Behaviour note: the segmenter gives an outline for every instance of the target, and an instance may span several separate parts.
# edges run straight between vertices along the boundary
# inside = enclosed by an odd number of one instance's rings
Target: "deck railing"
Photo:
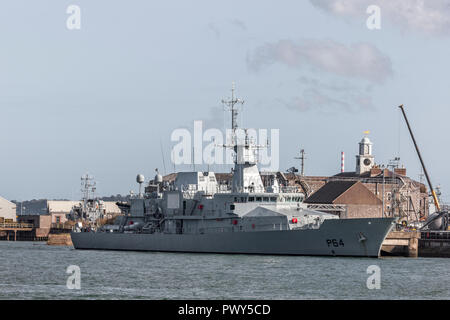
[[[9,222],[7,223],[0,223],[0,229],[26,229],[33,228],[33,224],[25,223]]]
[[[51,223],[51,228],[54,229],[72,229],[72,226],[64,223]]]

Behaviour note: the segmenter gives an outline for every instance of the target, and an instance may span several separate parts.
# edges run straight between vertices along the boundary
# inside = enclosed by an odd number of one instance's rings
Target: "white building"
[[[16,222],[16,204],[13,203],[1,197],[0,198],[0,220]]]

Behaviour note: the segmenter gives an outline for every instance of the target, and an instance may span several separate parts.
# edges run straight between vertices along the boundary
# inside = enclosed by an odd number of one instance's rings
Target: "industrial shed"
[[[78,206],[82,203],[79,201],[57,200],[51,200],[47,201],[47,211],[51,216],[51,223],[63,223],[67,221],[67,219],[66,215],[70,213],[72,210],[74,206]]]
[[[16,222],[16,204],[13,203],[1,197],[0,198],[0,223],[3,222]]]

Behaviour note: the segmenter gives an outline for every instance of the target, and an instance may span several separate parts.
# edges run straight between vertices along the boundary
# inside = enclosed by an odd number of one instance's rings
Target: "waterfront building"
[[[7,222],[16,222],[16,204],[7,200],[6,198],[0,197],[0,223]]]

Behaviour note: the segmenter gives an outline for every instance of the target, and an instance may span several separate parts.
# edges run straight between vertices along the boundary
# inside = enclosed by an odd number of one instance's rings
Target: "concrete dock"
[[[381,252],[381,256],[394,256],[415,257],[419,257],[419,247],[420,231],[407,231],[391,231],[386,238],[382,245]]]
[[[425,231],[421,233],[421,237],[419,241],[419,257],[450,257],[450,231]]]

